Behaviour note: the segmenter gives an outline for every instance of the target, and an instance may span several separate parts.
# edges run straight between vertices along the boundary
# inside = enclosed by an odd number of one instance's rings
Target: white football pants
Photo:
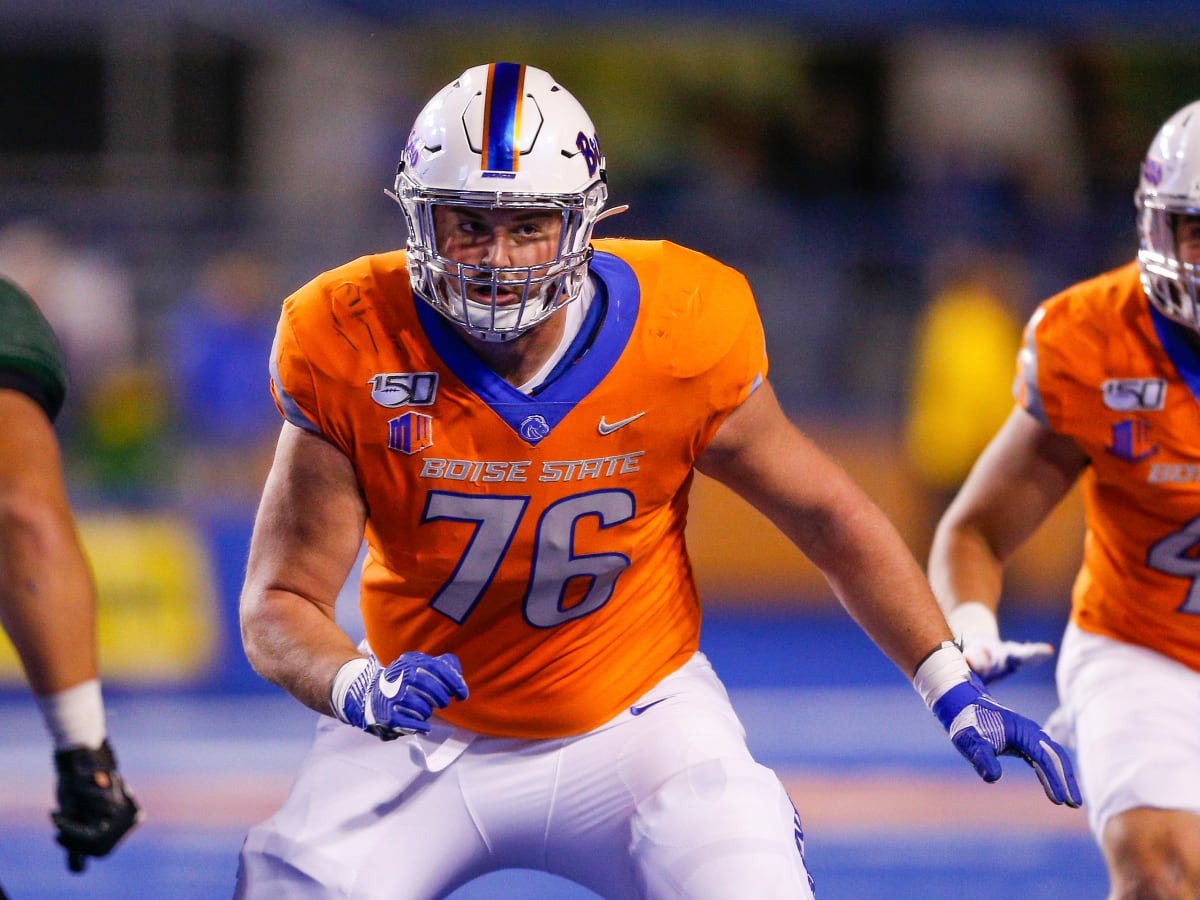
[[[1059,654],[1057,677],[1060,705],[1046,725],[1053,737],[1063,740],[1076,751],[1078,774],[1090,827],[1099,839],[1111,817],[1138,807],[1186,810],[1200,815],[1200,710],[1200,673],[1152,650],[1083,631],[1073,624],[1067,626]]]
[[[543,870],[570,879],[607,898],[686,898],[701,900],[813,898],[799,817],[777,776],[750,758],[741,724],[707,659],[699,653],[630,708],[593,732],[565,739],[531,740],[485,737],[435,721],[432,734],[386,742],[325,716],[284,806],[272,818],[250,830],[241,853],[236,897],[257,900],[313,898],[440,898],[485,872],[514,867]]]

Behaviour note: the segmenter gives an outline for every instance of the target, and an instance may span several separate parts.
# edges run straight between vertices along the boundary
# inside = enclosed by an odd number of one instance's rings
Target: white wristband
[[[989,640],[999,640],[998,622],[995,613],[985,604],[975,601],[971,601],[957,605],[945,615],[952,632],[958,639]]]
[[[340,667],[333,680],[331,690],[331,705],[334,716],[340,720],[349,724],[349,720],[345,717],[344,706],[346,695],[351,685],[369,665],[369,659],[362,657],[356,657],[346,662]]]
[[[959,646],[953,642],[945,641],[921,663],[914,676],[913,685],[930,709],[946,693],[955,686],[968,680],[970,676],[970,669]]]
[[[51,694],[35,697],[56,750],[65,750],[80,747],[99,748],[106,738],[105,716],[100,679],[91,679],[71,688]]]

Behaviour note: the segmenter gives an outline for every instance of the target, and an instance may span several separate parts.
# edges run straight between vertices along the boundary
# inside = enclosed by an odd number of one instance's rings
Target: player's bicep
[[[5,438],[0,444],[0,495],[7,497],[28,494],[43,499],[51,499],[58,505],[66,505],[66,497],[61,475],[61,458],[56,436],[50,420],[36,401],[25,393],[0,387],[0,420],[5,424]]]
[[[768,445],[775,443],[784,418],[770,384],[765,381],[724,419],[695,463],[697,470],[743,495],[766,476],[773,456]]]
[[[770,384],[765,382],[727,417],[697,463],[698,470],[728,486],[765,515],[807,554],[817,549],[814,543],[841,513],[866,501],[863,494],[839,466],[794,426],[780,407]]]
[[[1066,495],[1089,463],[1088,457],[1073,439],[1049,430],[1021,407],[1016,407],[976,462],[938,529],[969,529],[981,535],[1001,560],[1015,551]]]
[[[324,609],[330,617],[338,594],[357,557],[362,541],[366,511],[350,460],[341,451],[320,436],[287,423],[282,430],[255,522],[247,568],[244,603],[277,591],[295,594]]]

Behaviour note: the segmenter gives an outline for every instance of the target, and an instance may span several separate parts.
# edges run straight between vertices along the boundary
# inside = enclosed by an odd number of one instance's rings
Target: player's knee
[[[1190,900],[1200,895],[1200,887],[1195,880],[1187,880],[1181,871],[1159,864],[1148,866],[1121,866],[1110,871],[1111,889],[1109,900]]]
[[[1110,874],[1112,900],[1175,900],[1182,897],[1191,900],[1200,895],[1200,817],[1178,811],[1141,808],[1119,815],[1106,826],[1102,843]]]
[[[1112,897],[1116,900],[1192,900],[1200,895],[1200,868],[1193,854],[1176,852],[1178,848],[1164,848],[1163,852],[1150,853],[1124,859],[1112,870]]]
[[[732,897],[779,898],[811,898],[812,885],[803,856],[803,835],[799,817],[778,778],[770,770],[748,760],[708,760],[674,776],[638,806],[632,825],[632,850],[645,897],[728,898]]]
[[[327,895],[327,888],[296,867],[279,858],[254,854],[243,854],[239,860],[233,900],[253,900],[272,897],[319,898]]]
[[[333,862],[314,854],[304,854],[292,843],[278,836],[265,833],[261,826],[250,831],[243,845],[238,862],[234,900],[258,900],[268,898],[286,898],[298,900],[326,898],[330,896],[331,886],[338,886],[338,880],[341,876]]]

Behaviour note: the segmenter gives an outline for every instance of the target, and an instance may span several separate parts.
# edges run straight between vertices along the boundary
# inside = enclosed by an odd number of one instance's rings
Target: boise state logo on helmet
[[[576,137],[576,144],[587,166],[588,174],[594,177],[599,170],[602,158],[599,146],[598,136],[594,135],[590,137],[581,132]]]
[[[403,151],[402,158],[403,163],[408,166],[416,166],[420,158],[420,153],[424,143],[414,128],[410,133],[405,147]]]
[[[1158,186],[1161,182],[1163,175],[1163,167],[1161,162],[1148,156],[1143,164],[1142,176],[1149,185]]]

